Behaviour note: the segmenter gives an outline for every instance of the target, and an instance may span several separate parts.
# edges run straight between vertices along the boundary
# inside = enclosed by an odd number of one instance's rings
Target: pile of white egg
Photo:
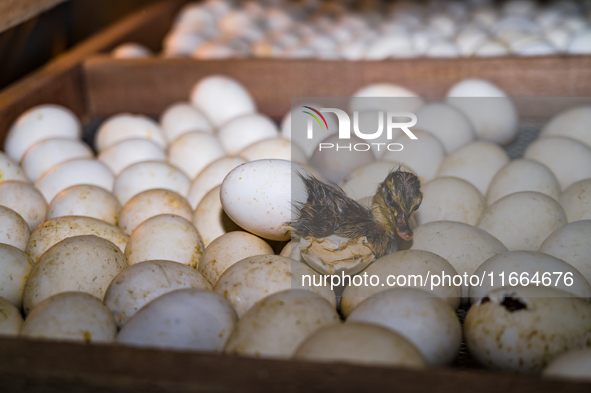
[[[348,7],[346,2],[324,2],[315,0],[298,2],[279,0],[236,2],[228,0],[209,0],[185,6],[179,13],[171,30],[164,39],[162,56],[167,57],[191,57],[202,59],[245,58],[316,58],[320,59],[375,60],[391,58],[438,57],[543,56],[565,53],[574,54],[591,54],[591,32],[588,3],[560,0],[541,5],[533,0],[514,0],[501,3],[485,0],[474,1],[386,2],[366,1]],[[116,49],[113,55],[120,58],[150,56],[150,51],[138,44],[128,43]]]
[[[509,144],[518,134],[518,117],[512,101],[497,87],[482,80],[465,80],[452,87],[444,102],[428,104],[408,90],[386,84],[367,86],[355,96],[409,96],[420,123],[414,129],[419,139],[403,142],[410,152],[400,155],[374,152],[336,177],[350,197],[362,200],[373,194],[375,185],[402,163],[421,178],[424,201],[416,216],[415,240],[405,249],[375,260],[365,271],[384,279],[389,275],[497,272],[572,272],[576,285],[553,288],[443,285],[430,291],[417,287],[345,287],[339,306],[331,286],[304,285],[304,274],[322,280],[322,276],[300,260],[285,223],[291,220],[292,200],[304,200],[291,172],[307,170],[320,178],[336,176],[329,159],[314,167],[316,151],[291,139],[291,112],[286,115],[280,130],[274,121],[259,112],[249,92],[239,82],[223,76],[210,76],[196,83],[187,101],[169,106],[157,122],[143,115],[119,114],[104,121],[94,136],[95,152],[81,140],[81,124],[71,111],[54,105],[39,106],[24,112],[10,128],[0,163],[0,334],[228,353],[236,355],[420,367],[450,365],[456,359],[463,335],[473,356],[487,368],[540,373],[553,359],[547,375],[589,375],[591,348],[591,243],[591,142],[587,129],[591,107],[577,107],[553,118],[521,159],[511,161],[499,144]],[[493,97],[485,110],[457,97]],[[455,312],[461,303],[472,304],[463,328]]]

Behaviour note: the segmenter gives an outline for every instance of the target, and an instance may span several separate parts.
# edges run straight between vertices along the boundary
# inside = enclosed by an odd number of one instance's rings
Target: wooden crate
[[[429,97],[443,96],[451,85],[466,77],[486,78],[496,83],[512,96],[547,97],[573,97],[563,104],[570,107],[581,100],[576,97],[591,97],[591,57],[568,57],[480,59],[431,59],[360,62],[289,60],[198,61],[186,59],[115,60],[97,53],[108,51],[122,42],[139,41],[156,50],[183,0],[165,0],[110,27],[28,77],[0,92],[0,140],[4,138],[11,123],[26,109],[44,103],[61,104],[71,109],[86,122],[120,112],[134,112],[157,116],[171,102],[186,100],[191,86],[202,77],[212,74],[225,74],[240,80],[252,93],[261,111],[279,120],[290,108],[290,97],[328,96],[347,96],[363,85],[373,82],[391,82],[400,84]],[[468,389],[482,393],[503,391],[510,392],[591,391],[591,384],[540,379],[536,377],[475,370],[440,368],[418,371],[397,368],[256,359],[190,352],[142,349],[112,345],[88,345],[72,343],[0,338],[0,392],[229,392],[233,391],[250,392],[363,392],[428,392],[435,389],[441,392],[456,392]],[[550,101],[539,100],[533,112],[546,116],[558,110]]]

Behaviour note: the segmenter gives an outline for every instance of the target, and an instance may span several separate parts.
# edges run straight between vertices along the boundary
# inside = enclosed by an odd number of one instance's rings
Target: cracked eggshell
[[[21,335],[28,338],[79,341],[87,343],[96,342],[111,342],[115,340],[117,329],[113,316],[109,310],[100,300],[88,293],[69,291],[57,294],[46,299],[37,306],[27,317],[21,329]]]
[[[252,97],[246,88],[239,82],[229,77],[218,75],[213,75],[202,79],[193,87],[190,96],[191,104],[207,116],[211,123],[217,128],[234,118],[256,112],[256,105]]]
[[[6,244],[17,248],[22,251],[24,251],[29,240],[31,233],[27,224],[21,216],[12,209],[0,205],[0,244]]]
[[[7,299],[17,307],[22,309],[22,300],[25,283],[33,264],[32,260],[22,251],[9,245],[4,244],[0,244],[0,297]]]
[[[380,365],[387,366],[396,366],[410,368],[425,368],[427,363],[417,348],[400,335],[388,329],[376,325],[361,323],[348,323],[344,324],[336,324],[322,328],[309,337],[298,347],[293,359],[329,363],[340,362],[376,366]]]
[[[533,191],[545,194],[558,201],[561,193],[561,188],[557,178],[546,166],[536,161],[525,159],[517,159],[510,162],[499,170],[491,182],[487,194],[487,204],[491,205],[500,199],[513,193],[527,191]]]
[[[117,337],[117,342],[121,344],[145,347],[174,348],[185,350],[195,350],[213,352],[221,352],[230,334],[234,329],[238,319],[236,313],[229,302],[218,294],[208,290],[193,288],[186,288],[167,293],[150,302],[135,314],[124,326]]]
[[[169,214],[162,214],[150,218],[144,221],[133,231],[125,248],[125,255],[130,265],[150,260],[164,259],[180,263],[196,269],[200,264],[205,248],[197,230],[190,221],[177,215]]]
[[[462,340],[462,330],[454,309],[442,299],[420,289],[414,288],[394,288],[379,293],[363,301],[347,318],[347,323],[355,322],[370,323],[387,328],[399,334],[417,347],[429,364],[434,366],[449,365],[456,359]]]
[[[0,205],[4,206],[11,209],[21,216],[26,222],[31,231],[35,230],[46,218],[47,210],[47,204],[43,196],[32,184],[19,181],[6,181],[0,183]]]
[[[115,178],[113,174],[108,167],[98,160],[84,159],[75,159],[59,164],[43,175],[35,182],[35,186],[42,194],[49,204],[57,194],[69,187],[81,184],[89,184],[101,187],[108,191],[112,191]]]
[[[299,165],[283,160],[258,160],[241,165],[231,171],[226,177],[221,185],[220,198],[224,210],[233,221],[246,230],[266,239],[282,241],[289,239],[289,231],[285,226],[291,219],[292,198],[296,192],[292,192],[292,182],[302,183],[292,171],[303,170]]]
[[[281,159],[303,164],[307,164],[307,157],[301,148],[296,144],[292,144],[290,140],[276,137],[256,142],[244,148],[238,155],[248,161],[252,161],[264,159]]]
[[[29,148],[24,155],[22,161],[22,166],[28,177],[32,182],[36,182],[40,177],[55,166],[64,162],[74,159],[94,159],[94,154],[90,147],[83,142],[76,139],[56,138],[54,139],[47,139],[39,142]]]
[[[235,329],[230,336],[224,350],[228,354],[269,358],[279,358],[288,359],[292,357],[300,344],[308,337],[322,327],[340,322],[340,319],[334,307],[325,299],[318,295],[304,290],[288,290],[271,295],[258,302],[241,317]]]
[[[128,266],[125,256],[117,246],[109,241],[93,235],[86,235],[67,238],[47,250],[32,268],[26,282],[23,297],[23,307],[25,314],[29,314],[38,304],[49,297],[58,293],[70,291],[79,291],[89,293],[102,300],[109,284],[115,276]]]
[[[477,141],[465,145],[459,148],[444,158],[438,172],[437,177],[457,177],[467,181],[474,185],[485,196],[490,184],[497,172],[510,161],[506,152],[500,147],[494,143],[482,141]]]
[[[568,137],[579,141],[591,148],[591,133],[589,133],[588,126],[591,121],[591,106],[581,106],[564,111],[555,116],[545,125],[540,134],[540,138],[556,136]]]
[[[433,135],[440,141],[443,146],[445,153],[448,154],[454,151],[460,147],[474,140],[475,133],[469,120],[464,114],[454,107],[443,103],[432,103],[422,107],[416,112],[417,120],[416,129],[427,131]]]
[[[205,132],[188,132],[178,137],[170,146],[168,152],[168,159],[169,163],[181,169],[190,179],[194,179],[205,167],[215,161],[224,157],[225,155],[224,149],[215,136]]]
[[[421,190],[423,194],[423,200],[420,207],[413,215],[416,219],[419,226],[434,221],[456,221],[471,225],[475,225],[481,215],[486,207],[485,199],[478,189],[470,183],[462,179],[453,177],[440,177],[422,185]]]
[[[428,292],[429,286],[421,286],[421,279],[426,280],[428,275],[449,275],[453,277],[457,272],[451,264],[441,257],[431,252],[416,250],[406,250],[393,253],[380,258],[373,262],[363,273],[369,276],[376,275],[382,285],[376,286],[364,283],[360,285],[348,285],[343,292],[340,305],[341,314],[347,318],[365,299],[395,286],[399,287],[421,288]],[[461,299],[461,286],[447,285],[436,286],[430,292],[434,295],[439,297],[454,309],[458,309]],[[401,276],[409,277],[409,275],[421,276],[421,278],[413,281],[409,278],[404,285],[398,285],[397,281],[388,280],[390,276],[395,276],[396,280]]]
[[[310,285],[306,286],[302,276],[309,276],[311,281],[315,275],[317,280],[322,279],[320,275],[306,265],[291,259],[275,255],[260,255],[243,259],[230,267],[222,274],[215,286],[214,290],[222,295],[232,303],[240,318],[257,302],[271,294],[290,289],[305,289],[323,296],[336,308],[336,300],[334,292],[327,286],[314,286]]]
[[[526,251],[509,251],[492,257],[483,263],[474,273],[476,275],[480,277],[486,272],[485,280],[478,286],[472,286],[470,289],[470,297],[473,304],[488,293],[503,286],[503,281],[498,275],[505,274],[504,284],[508,284],[511,273],[516,273],[519,279],[522,273],[527,273],[530,279],[535,279],[536,272],[541,285],[544,273],[549,273],[552,278],[551,286],[582,298],[591,299],[591,286],[584,277],[576,268],[564,261],[549,255],[544,254],[540,252]],[[572,278],[572,285],[567,285],[564,280],[558,280],[552,274],[555,272],[568,273]],[[489,276],[492,272],[494,279],[491,281]],[[533,283],[532,286],[537,284]]]
[[[257,113],[252,113],[232,119],[223,125],[219,130],[217,135],[221,144],[228,155],[239,155],[240,151],[257,142],[271,138],[279,137],[277,127],[273,121],[267,116]]]
[[[554,174],[558,180],[563,190],[575,183],[582,180],[591,178],[591,148],[583,143],[573,139],[565,137],[547,137],[537,139],[529,145],[524,154],[524,157],[537,161],[547,166]]]
[[[503,287],[488,293],[486,297],[472,306],[468,312],[464,325],[464,331],[468,349],[476,360],[488,368],[529,373],[536,373],[540,371],[558,355],[569,350],[588,346],[591,333],[591,305],[588,301],[575,297],[556,288],[528,286],[529,287]]]
[[[5,336],[18,336],[20,332],[23,321],[20,310],[10,301],[4,297],[0,297],[0,337]]]
[[[211,283],[196,270],[190,267],[177,262],[166,260],[152,260],[135,264],[123,270],[112,280],[107,289],[104,298],[104,303],[111,311],[115,318],[117,325],[122,328],[140,309],[153,300],[165,294],[178,289],[189,288],[197,288],[209,290],[213,289]]]
[[[566,213],[569,222],[573,222],[581,220],[591,219],[591,179],[585,179],[573,184],[564,190],[559,200]]]
[[[224,234],[234,231],[243,231],[243,229],[238,225],[227,215],[222,206],[220,199],[220,190],[221,186],[217,186],[207,193],[200,202],[194,212],[192,222],[199,232],[202,238],[205,248],[213,241]]]
[[[413,170],[397,162],[383,160],[379,160],[363,166],[354,170],[345,177],[338,185],[344,190],[346,195],[353,199],[358,200],[368,197],[373,198],[377,190],[378,185],[385,180],[390,172],[399,168],[403,171],[409,172],[415,174]]]
[[[33,263],[37,263],[40,257],[50,248],[63,240],[71,237],[87,235],[94,235],[109,241],[114,244],[123,252],[129,237],[125,234],[117,227],[100,220],[89,217],[71,216],[65,216],[47,220],[42,224],[32,233],[27,246],[26,252],[31,258]]]
[[[97,159],[108,167],[116,176],[129,166],[140,162],[151,161],[166,161],[166,155],[163,149],[152,141],[145,139],[135,138],[121,141],[103,150]]]
[[[165,214],[176,215],[190,221],[193,215],[191,208],[185,198],[175,192],[164,189],[151,189],[137,194],[126,203],[121,211],[118,225],[125,234],[130,235],[141,224],[150,218],[158,215]]]
[[[68,109],[61,106],[48,104],[50,105],[41,105],[31,108],[20,115],[12,125],[8,132],[5,143],[4,149],[9,156],[17,162],[21,161],[26,151],[33,145],[42,140],[54,138],[80,139],[82,134],[82,127],[77,117]]]
[[[207,193],[214,188],[222,183],[227,174],[236,167],[246,162],[242,157],[223,157],[211,163],[201,171],[193,181],[187,199],[193,209],[196,209],[198,205]]]
[[[165,134],[167,141],[171,143],[180,136],[186,133],[194,131],[200,131],[212,134],[214,133],[214,128],[204,114],[187,102],[178,102],[167,107],[162,114],[160,118],[160,125]]]
[[[246,258],[258,255],[274,255],[274,251],[268,243],[258,237],[246,232],[238,231],[234,231],[221,235],[210,243],[207,247],[200,263],[198,269],[211,283],[215,285],[223,273],[230,267],[239,261]]]
[[[544,240],[555,230],[567,223],[567,218],[563,208],[556,200],[544,194],[530,191],[515,193],[502,198],[486,209],[478,221],[477,226],[499,239],[510,251],[516,250],[537,251]]]
[[[442,257],[452,265],[460,275],[472,275],[480,265],[493,256],[508,251],[506,247],[497,239],[485,231],[476,227],[458,222],[445,221],[429,222],[414,229],[413,243],[411,249],[429,251]],[[469,297],[469,286],[462,285],[462,296],[466,304]]]
[[[516,138],[518,130],[518,114],[514,104],[504,91],[495,85],[487,81],[478,79],[465,79],[452,87],[447,94],[446,103],[455,107],[463,113],[472,122],[477,138],[503,145],[510,143]]]
[[[84,184],[70,187],[62,191],[53,199],[48,208],[47,217],[48,220],[54,218],[66,216],[80,216],[89,217],[104,221],[112,225],[117,225],[121,206],[116,197],[110,192],[100,187]]]
[[[134,164],[124,169],[116,178],[113,188],[113,192],[123,206],[132,198],[139,193],[152,189],[165,189],[173,191],[184,197],[187,196],[191,182],[185,173],[176,167],[164,162],[159,162],[150,161]]]
[[[118,143],[124,140],[131,139],[140,138],[149,140],[155,143],[162,148],[166,148],[167,144],[163,132],[155,121],[143,115],[135,115],[127,113],[112,116],[102,123],[96,133],[95,137],[94,144],[98,152],[102,152],[109,147]]]
[[[579,349],[571,350],[553,359],[543,372],[543,377],[548,378],[565,379],[591,382],[591,348],[586,348],[584,349]]]
[[[586,278],[587,282],[591,284],[591,242],[588,241],[591,239],[591,220],[580,220],[566,225],[556,230],[546,238],[540,247],[539,252],[555,257],[570,264],[582,274]]]

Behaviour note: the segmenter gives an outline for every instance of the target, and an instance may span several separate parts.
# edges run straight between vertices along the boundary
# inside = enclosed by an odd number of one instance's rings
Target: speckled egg
[[[0,336],[18,336],[20,332],[23,323],[23,319],[20,311],[15,305],[8,300],[3,297],[0,297]]]
[[[47,203],[42,195],[31,183],[18,181],[6,181],[0,183],[0,205],[10,208],[17,213],[26,221],[28,228],[32,231],[46,219],[47,209]]]
[[[121,208],[120,204],[116,197],[108,191],[100,187],[85,184],[70,187],[60,192],[52,201],[49,206],[47,214],[47,219],[66,216],[82,216],[95,218],[106,222],[112,225],[117,225]]]
[[[4,153],[0,151],[0,182],[10,180],[14,180],[26,182],[31,181],[25,170],[14,160]]]
[[[32,260],[23,252],[16,248],[6,244],[0,244],[0,297],[7,299],[17,307],[22,309],[22,300],[25,283],[33,264]]]
[[[30,231],[28,226],[24,219],[17,213],[15,211],[4,206],[0,206],[0,243],[16,247],[21,251],[25,250],[30,237]]]

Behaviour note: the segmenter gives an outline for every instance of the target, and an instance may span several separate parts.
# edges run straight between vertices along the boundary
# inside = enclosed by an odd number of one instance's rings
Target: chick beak
[[[396,217],[396,229],[397,233],[402,239],[406,241],[410,241],[413,237],[413,233],[410,227],[409,220],[409,216],[403,213]]]

